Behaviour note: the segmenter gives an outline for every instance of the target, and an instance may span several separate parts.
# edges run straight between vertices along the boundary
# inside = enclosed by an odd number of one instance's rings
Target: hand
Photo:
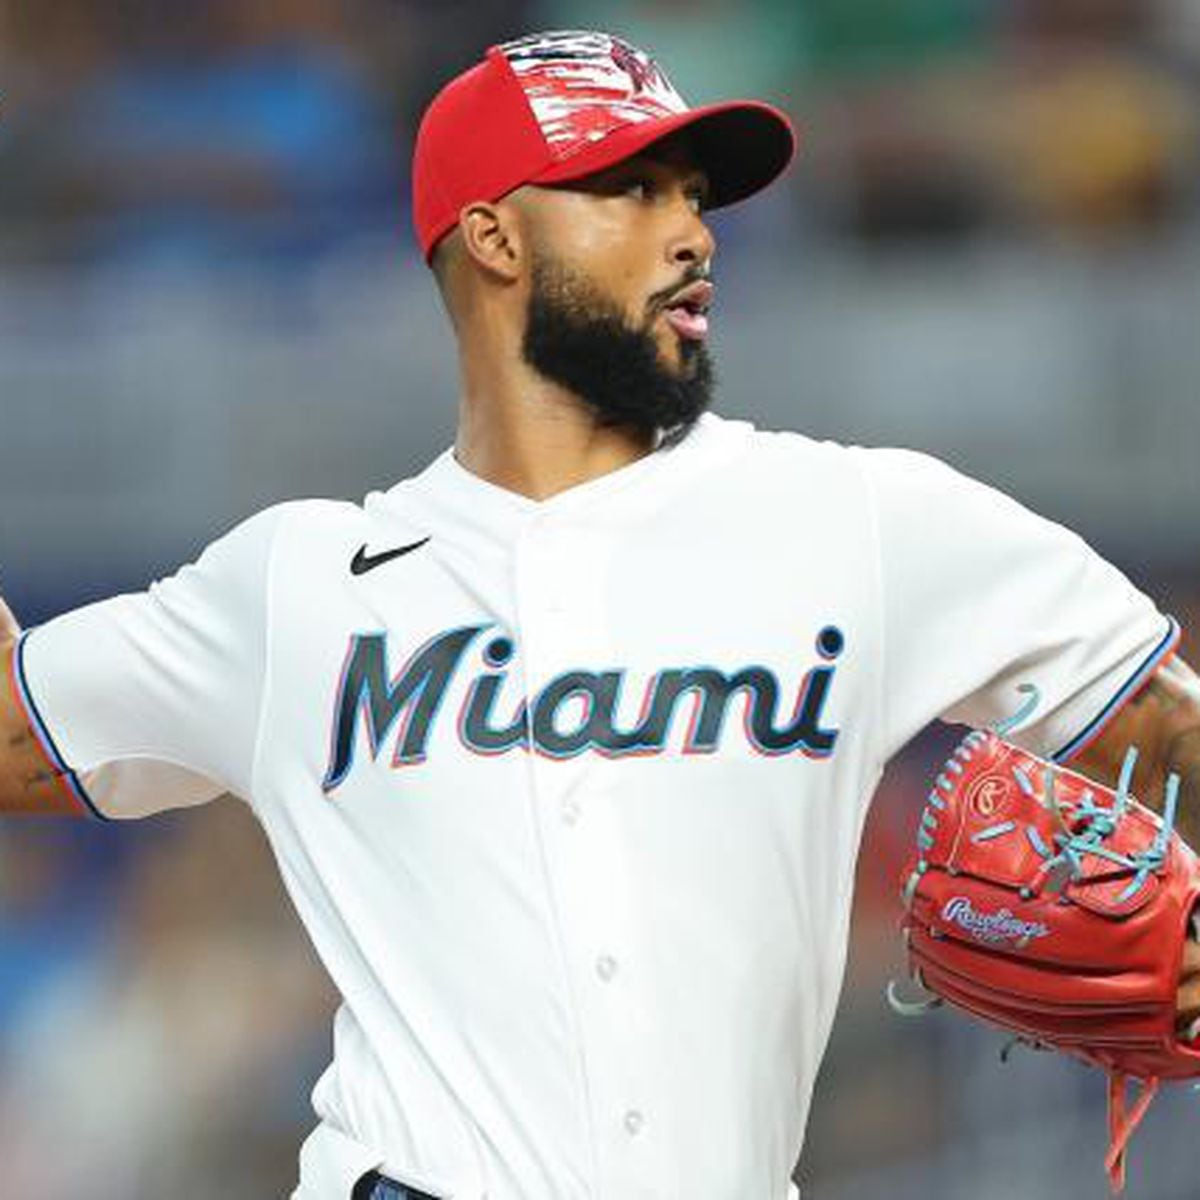
[[[1186,1029],[1200,1018],[1200,944],[1190,938],[1185,942],[1179,987],[1177,993],[1177,1010],[1180,1029]]]

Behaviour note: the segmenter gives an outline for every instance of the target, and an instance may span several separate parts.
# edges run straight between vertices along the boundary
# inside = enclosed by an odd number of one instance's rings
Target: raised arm
[[[56,770],[42,748],[29,722],[19,695],[14,659],[20,628],[9,607],[0,598],[0,740],[0,812],[13,813],[79,814],[80,807],[65,785],[60,772]]]

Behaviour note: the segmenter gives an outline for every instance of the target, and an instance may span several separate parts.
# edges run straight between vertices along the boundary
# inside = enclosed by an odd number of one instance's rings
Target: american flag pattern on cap
[[[622,127],[687,111],[688,107],[658,64],[643,51],[614,36],[605,33],[585,31],[558,31],[528,36],[499,46],[522,88],[551,151],[560,162]]]

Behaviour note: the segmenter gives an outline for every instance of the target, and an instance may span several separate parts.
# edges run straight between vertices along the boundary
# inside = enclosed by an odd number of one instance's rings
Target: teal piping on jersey
[[[105,822],[110,820],[95,805],[75,771],[67,765],[45,723],[28,686],[24,669],[24,653],[26,642],[33,630],[26,630],[20,637],[14,652],[13,665],[13,676],[19,701],[44,755],[74,799],[79,803],[82,815],[88,815]]]
[[[1168,617],[1168,627],[1164,636],[1102,710],[1073,738],[1050,757],[1053,762],[1066,763],[1079,754],[1099,737],[1112,719],[1140,690],[1154,672],[1177,648],[1181,635],[1180,627],[1173,617]]]

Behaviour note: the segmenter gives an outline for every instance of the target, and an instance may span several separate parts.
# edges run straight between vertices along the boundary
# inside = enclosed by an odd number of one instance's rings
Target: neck
[[[654,446],[626,430],[600,427],[580,397],[541,376],[524,362],[517,347],[468,346],[460,344],[461,397],[454,455],[464,468],[491,483],[538,501],[622,467],[648,454]]]

